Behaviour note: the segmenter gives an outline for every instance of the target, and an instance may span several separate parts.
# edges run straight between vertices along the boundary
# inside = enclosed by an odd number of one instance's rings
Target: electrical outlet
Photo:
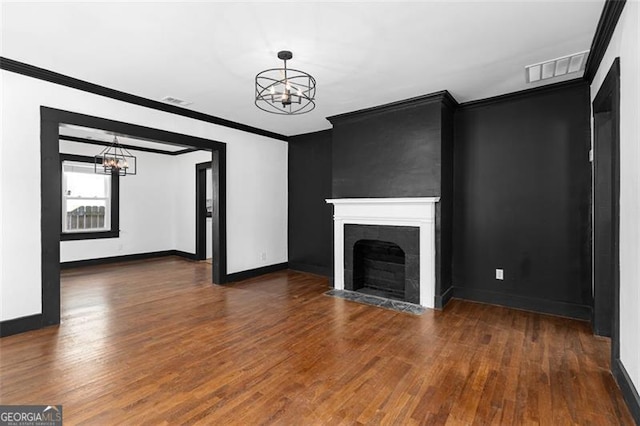
[[[495,272],[495,278],[498,280],[504,280],[504,273],[503,269],[496,269]]]
[[[123,244],[119,244],[118,247],[118,251],[122,251],[123,249]]]
[[[267,260],[267,256],[266,252],[262,252],[261,255],[261,259],[262,261],[266,261]]]

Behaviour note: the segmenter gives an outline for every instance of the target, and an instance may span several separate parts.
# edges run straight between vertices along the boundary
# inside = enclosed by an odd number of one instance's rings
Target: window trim
[[[60,241],[84,240],[108,238],[118,238],[120,230],[119,227],[119,175],[116,173],[112,173],[111,178],[110,223],[111,229],[106,231],[72,232],[66,233],[62,231],[62,223],[59,224],[60,228]],[[69,161],[82,162],[94,164],[94,157],[72,154],[66,154],[60,153],[60,164],[61,176],[64,175],[63,165],[64,161]],[[62,190],[59,196],[62,197]]]

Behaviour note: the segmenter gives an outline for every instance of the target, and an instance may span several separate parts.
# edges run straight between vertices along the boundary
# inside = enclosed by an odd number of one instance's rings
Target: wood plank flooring
[[[323,295],[329,284],[325,278],[286,270],[224,287],[209,284],[211,264],[169,258],[69,270],[62,273],[62,325],[0,339],[0,404],[62,404],[65,423],[100,425],[123,424],[289,424],[293,425],[384,424],[483,425],[487,424],[602,425],[634,424],[609,370],[609,340],[593,337],[587,323],[475,303],[453,300],[443,312],[430,311],[421,316],[398,313]]]

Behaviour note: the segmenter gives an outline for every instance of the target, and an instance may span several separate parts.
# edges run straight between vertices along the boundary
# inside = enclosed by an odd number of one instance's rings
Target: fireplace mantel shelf
[[[328,203],[333,204],[414,204],[435,203],[439,201],[441,197],[413,197],[409,198],[350,198],[328,199],[324,200]]]

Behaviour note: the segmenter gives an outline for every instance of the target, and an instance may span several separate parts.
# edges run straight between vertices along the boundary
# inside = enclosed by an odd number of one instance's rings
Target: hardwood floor
[[[332,424],[448,424],[452,425],[517,424],[588,424],[601,425],[634,424],[609,370],[609,341],[592,336],[588,323],[463,301],[453,300],[443,312],[429,311],[421,316],[398,313],[326,296],[327,279],[287,270],[223,287],[209,284],[211,264],[171,258],[69,270],[62,273],[62,325],[0,339],[1,404],[62,404],[65,424]]]

